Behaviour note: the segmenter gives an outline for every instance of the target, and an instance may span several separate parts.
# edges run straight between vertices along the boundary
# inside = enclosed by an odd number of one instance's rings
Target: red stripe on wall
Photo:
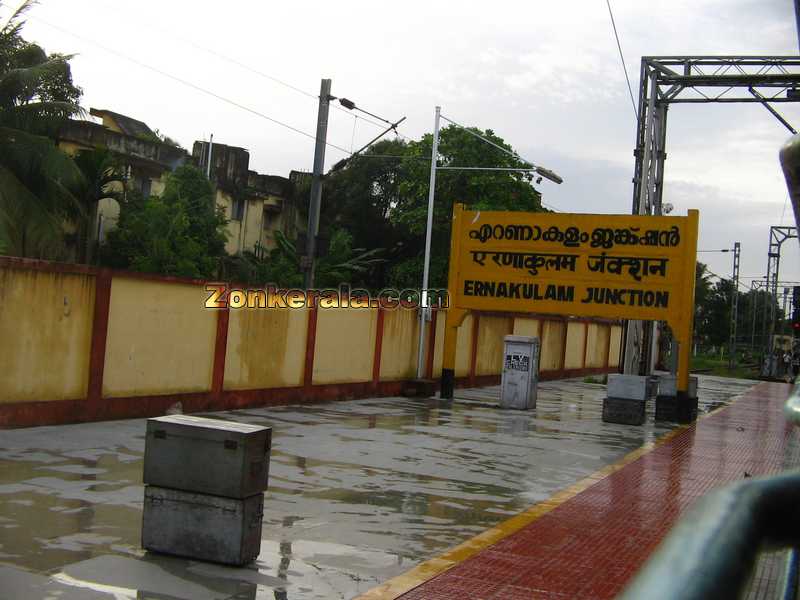
[[[318,309],[315,304],[308,310],[308,319],[304,371],[304,375],[303,386],[309,389],[312,385],[315,349]]]
[[[216,335],[215,340],[213,369],[212,373],[211,392],[214,397],[218,397],[222,393],[224,385],[225,366],[230,314],[227,306],[223,309],[219,309],[217,313]]]
[[[373,386],[377,389],[380,378],[380,373],[384,327],[385,312],[384,309],[379,306],[377,310],[375,344],[373,358],[372,381]]]
[[[589,328],[590,326],[588,323],[584,323],[584,347],[582,363],[582,368],[586,368],[588,349]]]
[[[87,410],[102,412],[102,391],[108,328],[112,279],[110,270],[104,269],[99,269],[95,278],[95,294],[90,352],[87,397]]]
[[[469,377],[470,385],[475,385],[476,379],[477,356],[479,331],[480,317],[479,313],[473,313],[471,348]]]
[[[429,329],[428,347],[426,361],[426,378],[431,379],[433,378],[433,370],[435,351],[437,324],[438,315],[439,311],[435,309],[432,311]]]

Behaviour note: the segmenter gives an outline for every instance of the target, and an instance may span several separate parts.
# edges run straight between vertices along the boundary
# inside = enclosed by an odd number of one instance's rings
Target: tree
[[[108,150],[104,148],[88,150],[80,151],[74,159],[83,176],[80,188],[76,194],[79,206],[74,215],[77,224],[78,256],[78,262],[91,262],[93,253],[94,242],[92,228],[96,222],[98,205],[102,199],[111,198],[121,203],[123,199],[122,188],[125,184],[124,171],[117,158]],[[114,184],[119,184],[114,190]]]
[[[375,144],[361,157],[353,158],[342,168],[329,174],[324,183],[322,228],[346,228],[353,236],[353,244],[367,248],[383,247],[386,251],[387,264],[372,283],[374,287],[401,287],[418,286],[421,281],[427,214],[432,136],[428,134],[418,141],[385,141]],[[542,211],[540,195],[532,185],[533,176],[529,172],[513,171],[444,171],[437,173],[432,239],[431,287],[442,287],[446,284],[452,209],[455,202],[463,202],[472,209],[499,210]],[[483,136],[508,151],[513,151],[510,145],[491,131],[472,128],[468,131],[456,126],[449,126],[440,131],[439,160],[440,166],[452,166],[524,168],[530,165],[476,138],[473,133]]]
[[[0,31],[0,244],[6,252],[17,255],[47,258],[56,257],[63,251],[63,222],[66,215],[80,207],[72,192],[81,182],[81,173],[75,164],[57,148],[51,139],[66,120],[82,111],[77,103],[82,91],[73,84],[68,55],[48,54],[38,45],[27,42],[20,35],[24,22],[21,18],[34,2],[27,0],[15,11]]]
[[[101,261],[108,266],[169,275],[202,278],[216,277],[225,251],[226,236],[224,211],[215,204],[213,188],[201,171],[191,165],[183,165],[170,174],[166,182],[163,195],[146,198],[130,193],[121,206],[120,218],[117,227],[109,233],[107,244],[101,248]]]
[[[697,260],[696,265],[694,323],[694,338],[700,343],[704,343],[707,338],[709,315],[710,308],[708,301],[711,294],[711,290],[710,273],[707,272],[707,265]]]
[[[354,288],[367,288],[374,268],[386,261],[381,257],[382,249],[353,248],[353,235],[342,229],[335,229],[332,234],[328,253],[317,261],[315,271],[315,288],[335,288],[344,283],[348,283]],[[265,260],[259,260],[251,252],[245,252],[239,257],[231,257],[226,262],[228,269],[225,275],[226,279],[261,285],[266,284],[274,284],[282,288],[302,288],[304,284],[304,274],[300,266],[300,255],[297,250],[296,243],[289,239],[280,231],[275,232],[276,246]]]

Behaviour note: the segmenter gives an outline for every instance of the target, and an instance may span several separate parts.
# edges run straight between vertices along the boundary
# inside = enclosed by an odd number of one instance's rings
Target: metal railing
[[[759,552],[768,549],[791,548],[784,577],[782,599],[796,599],[798,578],[798,554],[795,549],[800,548],[800,469],[772,477],[748,479],[714,492],[701,499],[678,523],[620,597],[624,600],[698,600],[739,597],[745,588]],[[800,426],[800,384],[794,388],[784,408],[788,421]]]

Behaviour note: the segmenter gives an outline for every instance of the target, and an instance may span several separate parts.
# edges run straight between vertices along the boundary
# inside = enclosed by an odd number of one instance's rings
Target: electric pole
[[[206,173],[207,179],[211,180],[210,179],[212,163],[211,160],[212,160],[213,138],[213,133],[212,133],[209,140],[208,149],[206,160],[207,164],[206,165]]]
[[[331,79],[321,79],[315,149],[307,228],[305,255],[302,264],[305,270],[305,289],[313,288],[314,282],[315,259],[319,226],[320,209],[322,188],[322,178],[324,167],[331,86]]]
[[[733,250],[733,276],[732,281],[733,287],[731,299],[731,314],[730,329],[729,352],[729,369],[736,368],[736,344],[738,311],[738,298],[740,251],[740,242],[735,242]]]

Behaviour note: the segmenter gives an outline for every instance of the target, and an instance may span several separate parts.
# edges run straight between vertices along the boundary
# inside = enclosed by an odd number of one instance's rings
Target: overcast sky
[[[187,147],[213,133],[215,141],[248,148],[255,171],[286,176],[291,169],[311,170],[314,140],[146,68],[158,69],[308,133],[314,132],[320,78],[332,78],[334,95],[348,97],[367,110],[390,119],[408,117],[400,131],[413,139],[432,129],[434,105],[442,105],[442,113],[463,124],[493,129],[524,156],[557,172],[566,180],[560,187],[545,180],[539,187],[546,203],[568,212],[630,213],[635,119],[604,0],[548,2],[371,2],[155,1],[43,0],[31,13],[23,35],[52,51],[78,54],[72,61],[75,80],[84,89],[83,106],[109,109],[143,120]],[[790,133],[760,105],[747,105],[677,105],[670,108],[664,201],[676,205],[675,215],[697,207],[701,216],[700,249],[720,249],[742,242],[742,277],[764,276],[770,225],[794,225],[776,153]],[[797,55],[798,47],[792,0],[687,0],[655,1],[611,0],[634,93],[637,98],[640,61],[642,55]],[[343,149],[358,148],[379,130],[345,111],[333,110],[328,140]],[[781,279],[800,280],[800,252],[795,241],[784,244]],[[731,254],[707,253],[698,257],[723,277],[731,272]],[[776,106],[796,128],[800,123],[800,105],[782,104]],[[327,166],[345,155],[338,149],[328,147]],[[292,84],[309,95],[281,86],[268,77]],[[0,17],[18,3],[5,1]]]

